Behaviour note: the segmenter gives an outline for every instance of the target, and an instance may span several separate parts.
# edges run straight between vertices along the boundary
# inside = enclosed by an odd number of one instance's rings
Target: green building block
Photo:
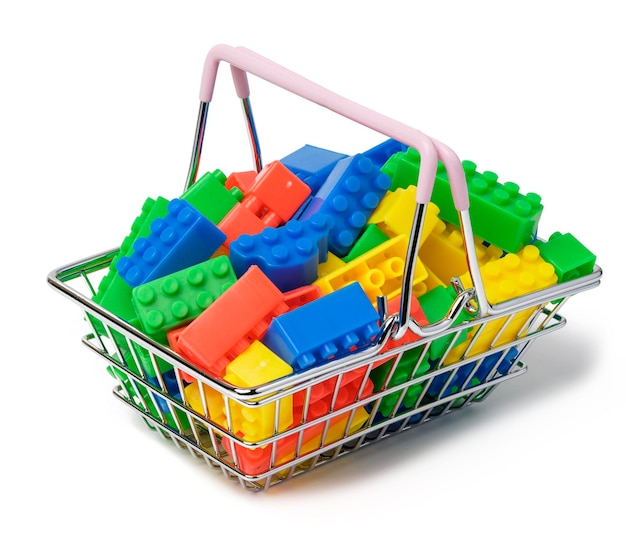
[[[508,252],[515,253],[534,240],[543,208],[540,197],[537,193],[520,194],[518,185],[511,182],[499,183],[497,174],[488,171],[481,173],[476,171],[476,164],[470,161],[462,161],[467,181],[470,205],[470,214],[474,235]],[[405,152],[395,153],[381,169],[392,178],[392,189],[416,184],[419,172],[420,154],[414,149],[410,148]],[[439,163],[433,189],[432,200],[440,209],[439,217],[459,227],[459,218],[453,202],[448,177],[444,166]]]
[[[381,171],[389,176],[392,181],[389,192],[394,191],[399,188],[406,188],[411,185],[417,185],[418,175],[419,175],[420,157],[418,151],[413,148],[408,148],[407,151],[396,153],[389,158],[386,163],[382,166]]]
[[[130,256],[133,252],[132,245],[138,237],[147,237],[150,233],[150,226],[155,219],[164,217],[167,213],[168,200],[159,196],[156,200],[149,198],[144,201],[141,212],[134,221],[128,234],[121,244],[118,253],[112,261],[108,273],[101,281],[93,300],[107,310],[130,323],[136,319],[136,314],[131,302],[131,288],[117,273],[116,264],[121,257]]]
[[[418,378],[427,372],[431,367],[428,358],[428,353],[413,376],[413,372],[420,357],[423,350],[423,345],[404,352],[399,362],[387,385],[390,388],[404,383],[411,379]],[[394,357],[383,364],[372,370],[370,374],[370,379],[374,385],[374,392],[380,391],[395,361]],[[392,412],[401,396],[403,389],[383,397],[379,406],[378,412],[384,417],[388,417]],[[407,408],[412,408],[416,403],[423,390],[423,385],[417,384],[407,388],[406,392],[402,401],[402,405]]]
[[[229,258],[225,256],[218,256],[206,261],[136,287],[132,291],[132,302],[144,332],[161,343],[167,343],[167,331],[189,323],[210,305],[219,296],[237,280]]]
[[[367,252],[386,241],[390,238],[374,224],[367,224],[364,231],[354,244],[348,254],[341,259],[345,262],[348,262]]]
[[[119,381],[132,402],[136,404],[153,418],[158,421],[161,421],[160,413],[168,426],[180,433],[180,431],[186,432],[191,428],[188,417],[183,410],[175,406],[174,407],[176,418],[169,412],[163,410],[159,411],[155,402],[147,388],[140,383],[136,385],[138,392],[137,392],[127,376],[123,371],[110,365],[106,370],[111,376]]]
[[[225,184],[227,178],[225,174],[219,170],[206,173],[184,192],[180,198],[188,202],[207,218],[216,225],[222,220],[225,216],[244,196],[241,190],[234,186],[230,190],[226,189]]]
[[[547,242],[537,241],[534,244],[539,250],[542,259],[554,266],[558,282],[566,282],[588,274],[592,272],[594,268],[596,260],[596,256],[590,251],[577,239],[571,233],[561,234],[559,231],[552,234]]]
[[[442,319],[447,313],[457,295],[453,287],[437,286],[418,298],[421,308],[429,323],[434,323]],[[467,337],[468,329],[463,329],[457,337],[455,333],[447,334],[432,341],[429,350],[428,355],[432,361],[436,361],[441,358],[454,338],[456,337],[455,346],[463,342]],[[463,310],[452,326],[456,326],[467,320],[471,319],[471,315]]]

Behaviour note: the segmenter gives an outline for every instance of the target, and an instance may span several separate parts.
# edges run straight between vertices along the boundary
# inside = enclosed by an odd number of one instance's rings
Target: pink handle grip
[[[450,148],[419,131],[340,96],[321,86],[245,48],[222,45],[216,45],[207,53],[202,78],[200,92],[200,101],[209,103],[213,94],[219,63],[224,61],[230,64],[236,91],[240,98],[247,98],[250,92],[246,72],[250,72],[256,76],[341,115],[360,124],[414,148],[420,152],[421,159],[416,198],[418,203],[427,204],[430,200],[437,168],[437,161],[441,160],[447,171],[456,208],[460,211],[469,209],[469,202],[465,175],[459,159]]]

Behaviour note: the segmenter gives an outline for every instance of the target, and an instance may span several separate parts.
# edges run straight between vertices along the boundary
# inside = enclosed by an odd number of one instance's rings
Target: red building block
[[[288,291],[283,294],[285,303],[290,311],[308,303],[322,296],[321,290],[319,287],[312,285],[307,285]]]
[[[379,353],[381,354],[398,347],[418,340],[421,338],[408,329],[402,338],[395,340],[390,337]],[[410,311],[412,317],[419,325],[424,326],[428,325],[429,323],[416,297],[412,293]],[[388,311],[389,315],[399,313],[400,307],[400,296],[397,296],[388,302]],[[374,363],[373,368],[374,368],[384,363],[389,359],[384,359]]]
[[[277,227],[289,220],[310,195],[310,188],[277,160],[265,166],[256,176],[254,183],[248,192],[244,192],[245,198],[228,213],[218,226],[226,235],[226,246],[240,235],[245,234],[253,235],[259,233],[266,227]]]
[[[280,315],[288,310],[283,300],[283,295],[263,273],[257,266],[253,266],[212,304],[180,333],[176,344],[179,354],[208,374],[219,377],[223,376],[226,366],[255,340],[262,339],[273,317]]]
[[[229,190],[236,187],[243,192],[244,196],[248,194],[254,185],[257,176],[257,172],[253,170],[254,171],[238,172],[232,173],[226,180],[224,185]]]

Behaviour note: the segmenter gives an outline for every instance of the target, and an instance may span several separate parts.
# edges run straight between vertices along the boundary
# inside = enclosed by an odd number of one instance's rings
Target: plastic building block
[[[165,390],[171,397],[181,402],[181,395],[175,371],[172,369],[161,374]],[[165,413],[171,413],[167,402],[162,398],[156,395],[155,400],[161,411]],[[157,389],[163,391],[157,376],[152,376],[147,378],[148,383]]]
[[[266,227],[277,227],[290,220],[301,205],[310,195],[310,188],[277,160],[265,166],[257,175],[254,184],[243,200],[230,211],[219,224],[220,229],[226,234],[226,247],[240,235],[245,234],[251,235],[259,233]]]
[[[418,180],[420,161],[420,154],[412,147],[403,151],[399,151],[392,154],[381,168],[382,172],[390,176],[391,180],[390,191],[394,191],[400,188],[406,188],[410,186],[416,186]]]
[[[430,370],[431,366],[427,356],[423,356],[423,345],[404,351],[401,357],[395,357],[388,360],[373,369],[370,374],[370,378],[373,383],[375,392],[402,384],[410,380],[419,378]],[[384,418],[388,418],[398,402],[402,397],[402,405],[408,409],[413,407],[416,403],[423,390],[423,384],[415,384],[408,387],[406,391],[399,390],[383,397],[380,402],[377,412]],[[391,370],[397,361],[395,369],[390,376]]]
[[[227,365],[241,353],[254,341],[263,337],[272,318],[287,311],[287,307],[284,303],[282,294],[257,266],[253,266],[180,333],[177,341],[178,353],[204,372],[219,377],[223,376]]]
[[[293,152],[280,160],[281,163],[298,177],[311,188],[312,193],[316,193],[331,172],[335,165],[347,155],[320,148],[308,144]]]
[[[547,242],[537,241],[534,243],[539,250],[541,257],[546,261],[554,266],[558,282],[566,282],[585,275],[589,274],[593,271],[596,260],[596,256],[590,251],[575,237],[570,233],[563,234],[558,231],[552,234]]]
[[[273,225],[267,225],[251,211],[246,208],[240,202],[233,207],[217,226],[226,236],[223,248],[227,254],[230,243],[234,241],[241,235],[255,235],[262,232],[267,227],[276,227]]]
[[[540,196],[534,193],[522,195],[517,184],[511,182],[499,183],[496,173],[487,171],[482,174],[476,171],[476,164],[470,161],[463,161],[462,165],[467,179],[470,203],[470,217],[472,222],[474,235],[508,252],[517,252],[525,245],[531,243],[536,234],[543,207]],[[406,152],[395,153],[381,170],[391,176],[392,180],[391,190],[416,184],[419,172],[420,156],[415,149],[409,148]],[[440,209],[439,215],[443,220],[458,226],[459,218],[452,199],[449,182],[444,166],[440,162],[433,188],[432,200]]]
[[[228,288],[235,282],[236,276],[229,260],[226,256],[219,256],[185,269],[136,287],[132,291],[133,304],[145,333],[163,343],[167,342],[167,332],[179,326],[188,324],[211,304]]]
[[[306,304],[322,296],[321,290],[319,287],[312,285],[307,285],[289,291],[284,293],[283,294],[284,301],[289,311]]]
[[[355,283],[350,285],[273,319],[262,342],[293,367],[295,372],[300,372],[370,345],[379,333],[379,315],[359,285]]]
[[[248,442],[257,442],[275,434],[275,419],[277,419],[277,434],[288,428],[293,423],[293,395],[289,394],[276,402],[254,407],[248,407],[233,400],[229,402],[232,431]],[[227,366],[224,379],[233,385],[243,388],[252,388],[288,375],[293,372],[292,368],[259,341],[255,341]],[[277,404],[280,410],[276,411]]]
[[[457,295],[453,287],[446,287],[440,286],[428,292],[419,298],[420,307],[430,324],[438,322],[447,314],[449,309]],[[466,329],[456,333],[450,333],[432,340],[428,351],[429,357],[432,361],[436,361],[441,358],[451,344],[458,346],[467,339],[468,330]],[[463,311],[452,326],[456,326],[472,317],[465,311]]]
[[[257,175],[257,171],[251,170],[253,171],[237,172],[231,173],[227,178],[224,184],[226,189],[231,190],[236,187],[238,189],[245,195],[249,193],[254,185]]]
[[[374,387],[371,379],[365,379],[367,372],[367,367],[361,367],[345,373],[340,377],[336,376],[311,386],[309,391],[303,390],[294,394],[293,404],[294,410],[294,417],[300,421],[304,420],[304,410],[308,398],[308,407],[306,417],[307,423],[320,418],[332,411],[337,411],[353,403],[358,399],[365,399],[371,395]]]
[[[190,408],[223,428],[227,429],[227,420],[225,412],[224,396],[217,390],[207,384],[201,383],[197,380],[192,380],[189,384],[184,387],[184,395],[186,402]],[[204,401],[201,395],[200,387],[204,395]]]
[[[117,264],[118,272],[130,286],[134,287],[209,259],[225,239],[225,235],[211,222],[185,201],[175,198],[168,205],[168,214],[163,218],[156,219],[151,225],[151,233],[145,238],[138,238],[133,245],[134,253],[129,257],[120,258]]]
[[[229,189],[225,188],[226,177],[224,173],[219,170],[206,173],[184,192],[180,198],[185,200],[195,208],[203,215],[213,223],[218,224],[224,217],[243,197],[242,191],[238,187],[233,186]]]
[[[374,224],[368,223],[361,235],[354,244],[348,254],[343,259],[344,262],[349,262],[355,259],[359,256],[367,252],[388,240],[390,238],[384,233]]]
[[[419,256],[424,263],[445,285],[449,285],[452,277],[459,277],[468,271],[468,266],[462,231],[453,225],[438,219],[431,233],[420,248]],[[503,250],[493,245],[487,246],[480,239],[474,238],[474,245],[479,265],[484,265],[499,258],[503,255]]]
[[[355,281],[359,282],[366,293],[371,302],[376,302],[377,296],[386,295],[390,300],[400,293],[404,272],[405,258],[409,239],[404,235],[398,235],[347,263],[339,269],[319,278],[313,283],[322,289],[322,293],[326,295]],[[427,274],[419,258],[416,262],[414,277],[414,293],[420,294],[426,291],[425,286],[421,283],[426,279]]]
[[[302,218],[306,218],[317,212],[333,217],[335,223],[329,235],[329,249],[338,256],[345,256],[361,233],[371,215],[390,186],[390,178],[384,174],[372,163],[370,159],[362,155],[356,155],[344,159],[338,162],[303,214]]]
[[[378,226],[387,236],[392,237],[402,234],[410,236],[416,205],[416,186],[412,185],[405,188],[399,188],[394,191],[388,191],[368,221]],[[421,236],[420,245],[428,237],[438,221],[439,208],[432,202],[427,205]]]
[[[137,238],[147,237],[150,233],[150,225],[156,219],[166,215],[169,201],[161,196],[156,199],[149,198],[144,201],[141,212],[135,219],[127,236],[121,244],[118,252],[112,262],[108,273],[101,281],[93,300],[112,313],[129,322],[135,321],[136,315],[131,300],[131,287],[119,275],[117,271],[117,263],[120,258],[132,255],[132,246]]]
[[[379,353],[382,355],[393,349],[413,343],[420,339],[420,337],[408,329],[403,337],[395,340],[390,337],[382,348]],[[424,326],[428,325],[428,321],[422,310],[417,298],[412,293],[410,300],[410,312],[411,316],[420,326]],[[400,308],[400,302],[401,298],[399,295],[388,302],[387,307],[388,315],[398,315]],[[382,359],[374,363],[373,368],[386,362],[388,359]]]
[[[381,143],[364,152],[363,155],[370,159],[376,167],[381,168],[395,153],[402,152],[407,150],[407,146],[393,139],[389,139]]]
[[[532,242],[537,232],[538,225],[543,209],[540,196],[534,193],[522,195],[517,184],[511,182],[499,183],[497,174],[490,172],[480,173],[476,171],[476,164],[464,160],[463,165],[468,183],[470,202],[470,216],[474,232],[476,236],[508,252],[517,252],[524,246]],[[435,183],[432,200],[440,207],[440,218],[458,225],[458,217],[451,200],[449,183],[445,170],[439,170]]]
[[[247,475],[258,475],[268,472],[272,466],[276,467],[282,465],[295,458],[298,441],[301,440],[298,456],[304,456],[318,449],[324,445],[329,445],[342,438],[356,433],[369,419],[369,414],[364,407],[359,407],[353,412],[344,413],[325,421],[320,421],[306,428],[302,432],[280,438],[273,444],[255,448],[246,448],[226,437],[221,440],[226,451],[232,458],[236,453],[238,469]],[[273,446],[275,458],[273,466],[271,462]],[[294,427],[299,423],[298,419],[294,419]],[[324,430],[326,434],[322,441]]]
[[[532,245],[528,245],[516,254],[508,254],[498,260],[490,262],[480,268],[487,298],[491,303],[495,304],[539,290],[549,287],[557,283],[557,277],[553,266],[543,260],[539,254],[538,248]],[[515,313],[510,319],[506,316],[490,321],[484,321],[488,323],[474,339],[469,355],[479,354],[491,348],[513,341],[524,327],[537,308],[532,307]],[[470,340],[466,344],[456,347],[445,360],[448,365],[462,356]],[[468,274],[461,277],[462,284],[466,287],[471,284]],[[472,334],[479,330],[474,327]],[[500,332],[506,322],[506,328]]]
[[[329,252],[326,261],[322,263],[318,266],[318,275],[320,278],[328,275],[333,272],[345,267],[346,263],[340,258],[335,255],[331,252]]]
[[[240,277],[252,265],[257,265],[282,292],[310,284],[318,278],[318,265],[327,260],[328,234],[333,221],[324,215],[315,215],[306,220],[289,220],[286,225],[276,228],[266,228],[258,235],[242,235],[230,244],[230,258],[236,274]]]

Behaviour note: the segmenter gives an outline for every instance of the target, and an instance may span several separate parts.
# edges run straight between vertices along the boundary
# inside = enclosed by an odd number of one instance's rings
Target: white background
[[[624,20],[617,2],[408,2],[243,2],[109,2],[20,2],[0,7],[0,181],[2,185],[2,328],[3,342],[0,545],[4,548],[187,548],[296,547],[535,548],[624,548],[624,407],[623,296],[619,272],[623,268],[624,108]],[[195,122],[200,74],[206,52],[217,43],[246,46],[339,93],[419,129],[452,147],[459,156],[543,196],[544,209],[539,236],[571,231],[596,253],[605,273],[601,287],[574,297],[564,310],[568,327],[537,342],[526,357],[529,373],[497,389],[487,402],[364,450],[260,494],[251,494],[145,428],[139,418],[110,395],[114,384],[98,358],[79,343],[85,329],[79,309],[45,284],[50,269],[119,244],[146,196],[176,196],[182,190]],[[308,143],[352,154],[378,142],[376,137],[257,81],[252,81],[252,98],[266,162]],[[203,168],[229,171],[251,169],[245,134],[228,71],[222,69],[209,117],[209,134]]]

